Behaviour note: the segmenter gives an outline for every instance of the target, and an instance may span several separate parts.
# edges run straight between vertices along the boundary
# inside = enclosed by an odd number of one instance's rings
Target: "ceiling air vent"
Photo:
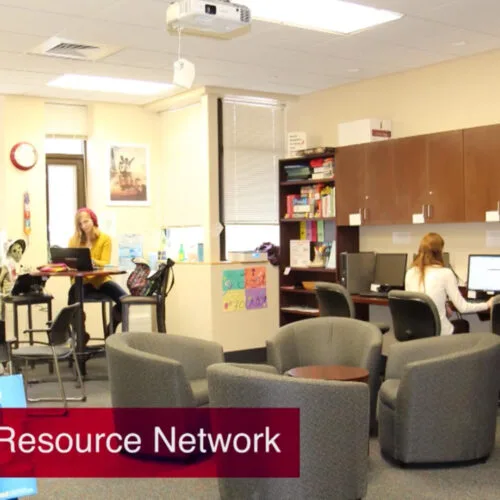
[[[29,51],[29,53],[54,57],[66,58],[80,60],[96,61],[118,51],[122,47],[76,41],[57,37],[53,37],[40,45]]]

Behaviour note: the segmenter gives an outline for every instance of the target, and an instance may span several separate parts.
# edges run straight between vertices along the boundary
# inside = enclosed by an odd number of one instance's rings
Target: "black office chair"
[[[318,282],[315,287],[316,291],[316,296],[318,301],[320,316],[330,316],[355,318],[355,307],[351,297],[347,289],[343,286],[339,284],[324,282]],[[390,329],[390,326],[384,323],[374,322],[370,322],[380,329],[383,335]]]
[[[439,336],[441,332],[441,324],[437,308],[433,300],[424,293],[394,290],[389,292],[388,296],[389,300],[389,306],[392,318],[395,338],[399,341],[406,341],[435,336]]]
[[[500,295],[494,296],[493,303],[491,308],[490,317],[490,328],[491,332],[495,334],[500,335]]]

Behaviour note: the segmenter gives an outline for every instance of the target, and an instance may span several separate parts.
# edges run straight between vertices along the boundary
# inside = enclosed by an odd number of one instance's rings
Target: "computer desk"
[[[355,307],[355,315],[357,319],[369,321],[369,305],[383,306],[387,307],[389,304],[388,298],[372,297],[361,296],[356,294],[352,294],[351,297]],[[476,313],[480,321],[490,321],[490,315],[489,311],[484,311]],[[463,297],[467,299],[467,288],[460,285],[459,289]]]

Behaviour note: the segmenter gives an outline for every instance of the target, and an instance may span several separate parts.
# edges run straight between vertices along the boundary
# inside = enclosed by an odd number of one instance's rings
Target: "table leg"
[[[84,305],[83,300],[84,296],[83,285],[83,279],[80,275],[75,278],[75,301],[80,304],[76,316],[76,352],[80,369],[82,376],[86,376],[86,369],[84,355],[84,351],[85,347],[84,342],[84,334],[85,330],[84,319]]]

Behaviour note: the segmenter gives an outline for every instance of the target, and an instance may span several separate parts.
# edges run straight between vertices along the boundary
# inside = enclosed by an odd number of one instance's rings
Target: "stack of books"
[[[305,164],[298,164],[294,165],[285,165],[286,181],[299,180],[305,180],[310,178],[311,174],[311,169],[309,165]]]
[[[334,176],[334,159],[332,156],[331,158],[319,159],[314,159],[310,161],[312,172],[311,179],[315,180],[322,179],[332,179]]]
[[[289,194],[286,198],[286,211],[285,218],[312,218],[335,217],[335,187],[319,183],[312,186],[301,186],[300,190],[300,194]]]

